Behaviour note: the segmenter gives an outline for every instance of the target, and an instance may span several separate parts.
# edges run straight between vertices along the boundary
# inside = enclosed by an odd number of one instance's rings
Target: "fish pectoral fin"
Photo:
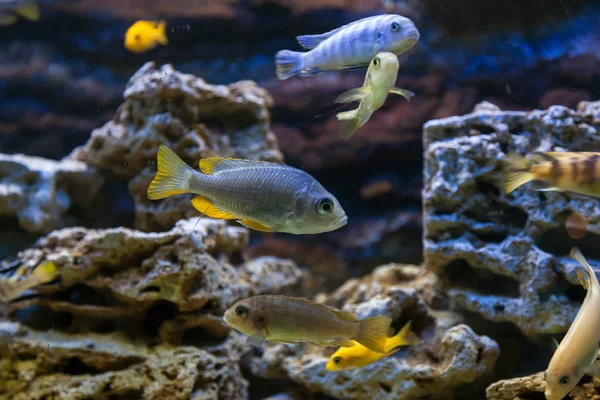
[[[415,96],[416,95],[412,92],[408,90],[394,87],[390,90],[390,93],[396,94],[402,96],[408,100],[409,102],[410,100],[410,98]]]
[[[335,103],[347,103],[362,100],[368,93],[368,91],[362,87],[358,88],[352,89],[343,93],[336,98]]]
[[[264,341],[265,341],[266,337],[262,331],[259,331],[259,332],[253,335],[247,337],[246,343],[256,347],[260,347]]]
[[[200,212],[211,218],[230,220],[232,219],[236,219],[236,217],[229,213],[220,209],[213,204],[210,200],[203,196],[195,196],[191,201],[194,207]]]
[[[256,221],[245,219],[243,220],[238,220],[239,223],[247,227],[258,231],[267,232],[276,232],[276,230],[271,227],[262,224]]]

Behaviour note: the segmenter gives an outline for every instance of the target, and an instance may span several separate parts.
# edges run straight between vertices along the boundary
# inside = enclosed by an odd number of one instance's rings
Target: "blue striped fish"
[[[378,52],[388,52],[398,55],[403,53],[415,45],[420,36],[419,31],[411,20],[400,15],[386,14],[362,19],[323,34],[298,36],[297,40],[304,49],[312,49],[305,53],[286,50],[279,51],[276,55],[276,71],[278,79],[284,80],[296,75],[305,76],[311,76],[325,71],[366,68]]]

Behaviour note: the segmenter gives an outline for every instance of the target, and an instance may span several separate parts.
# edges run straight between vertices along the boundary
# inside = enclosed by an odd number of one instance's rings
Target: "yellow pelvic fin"
[[[246,219],[242,220],[238,220],[239,223],[247,227],[258,231],[267,232],[275,232],[276,230],[272,228],[255,221]]]
[[[409,102],[412,96],[413,98],[415,95],[414,93],[408,90],[394,87],[390,90],[390,93],[396,94],[406,98]]]
[[[158,23],[157,29],[158,31],[158,39],[159,43],[166,46],[168,43],[168,41],[166,33],[166,28],[167,26],[166,21],[162,20]]]
[[[387,353],[397,347],[404,346],[412,345],[420,343],[420,338],[412,331],[411,326],[411,321],[409,321],[396,335],[392,337],[387,339],[386,346]]]
[[[231,214],[216,207],[210,200],[205,197],[201,196],[197,196],[192,199],[192,203],[195,208],[200,212],[211,218],[230,220],[231,219],[236,219],[236,217]]]
[[[54,263],[49,261],[44,261],[38,266],[37,266],[32,275],[34,280],[39,283],[46,283],[52,281],[56,277],[58,273],[58,269]]]
[[[40,16],[39,12],[39,8],[37,4],[35,3],[29,3],[22,6],[18,7],[15,11],[18,15],[31,21],[38,21]]]
[[[165,198],[173,195],[187,193],[189,187],[188,183],[189,179],[194,172],[191,167],[186,164],[179,156],[166,146],[161,145],[157,154],[157,158],[158,170],[156,176],[150,184],[147,191],[147,195],[150,200],[156,200]]]
[[[367,90],[363,87],[359,88],[355,88],[343,93],[336,98],[335,103],[347,103],[356,101],[360,101],[363,98],[368,94]]]

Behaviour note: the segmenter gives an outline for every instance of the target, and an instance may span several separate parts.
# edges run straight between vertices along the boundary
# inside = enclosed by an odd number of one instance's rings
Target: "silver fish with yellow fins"
[[[522,185],[535,180],[544,182],[550,186],[538,190],[545,191],[565,191],[595,197],[600,197],[600,153],[590,152],[535,152],[528,159],[514,154],[508,154],[505,160],[505,192],[510,193]]]
[[[547,400],[559,400],[566,396],[578,383],[585,374],[600,377],[600,369],[593,367],[599,350],[600,334],[600,285],[594,271],[581,253],[577,248],[573,248],[570,256],[584,267],[584,271],[577,273],[579,280],[587,291],[586,296],[575,319],[571,325],[567,333],[556,350],[544,374],[544,379],[546,383],[545,396]]]
[[[419,31],[411,20],[400,15],[385,14],[365,18],[351,23],[323,34],[298,36],[297,40],[303,48],[311,50],[306,53],[282,50],[275,55],[277,79],[284,80],[298,74],[302,76],[310,76],[326,71],[362,68],[366,68],[378,52],[389,52],[399,56],[416,44],[420,36]]]
[[[387,52],[383,52],[377,54],[371,62],[367,71],[364,83],[361,88],[353,89],[341,94],[336,100],[337,103],[346,103],[356,101],[360,101],[358,109],[338,113],[336,116],[340,124],[340,129],[342,138],[347,140],[361,127],[368,121],[373,113],[383,105],[389,93],[393,93],[405,97],[408,101],[415,94],[407,90],[394,87],[399,67],[399,63],[397,58],[394,54]]]
[[[24,292],[39,285],[49,282],[55,279],[58,274],[58,270],[55,264],[49,261],[44,261],[33,270],[32,274],[22,279],[4,279],[0,280],[0,302],[6,303],[19,297]]]
[[[352,313],[342,311],[304,299],[284,296],[270,295],[261,295],[238,301],[225,312],[224,321],[231,327],[248,336],[247,342],[258,347],[264,340],[286,343],[295,343],[308,342],[323,346],[353,346],[356,341],[373,352],[384,353],[388,331],[392,320],[385,316],[377,316],[360,320]]]
[[[211,218],[226,219],[233,219],[245,226],[259,231],[270,232],[284,232],[294,234],[314,234],[335,230],[347,224],[347,216],[336,198],[311,176],[302,170],[276,163],[215,157],[200,159],[200,172],[194,170],[166,146],[161,145],[157,154],[158,172],[148,188],[147,194],[149,199],[156,200],[179,194],[192,193],[199,195],[192,199],[192,204],[197,210]]]
[[[341,347],[335,353],[331,355],[326,365],[326,370],[331,371],[337,371],[361,368],[393,354],[398,351],[404,346],[413,345],[420,343],[420,339],[411,329],[411,322],[409,321],[397,334],[386,339],[384,353],[380,353],[374,352],[359,343],[355,343],[355,345],[350,347]]]

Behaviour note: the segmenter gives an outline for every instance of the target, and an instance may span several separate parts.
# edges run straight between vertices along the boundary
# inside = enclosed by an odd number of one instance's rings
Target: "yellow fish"
[[[565,336],[556,350],[544,374],[544,379],[546,383],[545,396],[546,400],[559,400],[564,398],[578,383],[585,374],[600,377],[600,369],[594,366],[598,354],[600,338],[600,285],[593,269],[578,249],[574,247],[571,251],[571,257],[583,266],[585,270],[577,272],[578,277],[587,293],[576,317]]]
[[[129,28],[125,34],[124,46],[130,51],[137,54],[152,50],[160,44],[167,46],[168,42],[166,34],[166,21],[149,21],[141,20],[136,22]]]
[[[327,371],[334,371],[349,370],[363,367],[379,360],[384,357],[389,356],[400,350],[402,346],[414,345],[420,343],[420,339],[411,329],[411,320],[394,336],[387,338],[385,346],[385,353],[377,353],[370,350],[364,346],[355,342],[355,346],[340,348],[331,356],[326,365]]]
[[[363,87],[351,90],[341,94],[336,100],[336,103],[346,103],[356,101],[360,101],[358,109],[338,113],[336,116],[340,124],[340,133],[343,139],[347,140],[361,127],[368,121],[373,113],[383,105],[389,93],[399,94],[409,100],[415,94],[407,90],[394,87],[399,67],[398,59],[396,55],[386,52],[382,52],[377,54],[370,64],[367,71]]]
[[[11,279],[6,279],[0,280],[0,302],[8,302],[18,297],[27,290],[37,286],[51,281],[55,279],[58,273],[58,270],[56,266],[53,262],[45,261],[38,265],[31,275],[19,280]]]
[[[31,21],[38,21],[40,16],[38,4],[36,2],[24,0],[22,1],[16,0],[14,1],[0,2],[0,26],[8,26],[16,22],[19,16]]]
[[[550,187],[536,190],[545,191],[565,191],[595,197],[600,197],[600,153],[586,152],[536,152],[528,159],[518,155],[512,154],[507,155],[504,161],[505,177],[505,192],[510,193],[524,184],[534,180],[546,182]]]

